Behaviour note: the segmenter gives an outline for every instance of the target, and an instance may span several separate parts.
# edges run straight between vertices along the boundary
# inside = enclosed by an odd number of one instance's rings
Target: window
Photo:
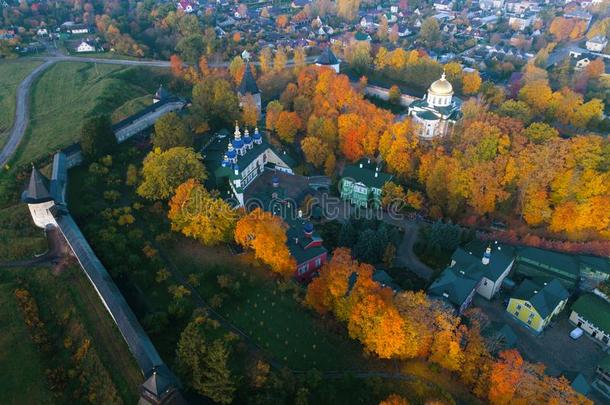
[[[321,258],[319,257],[317,258],[316,258],[315,262],[315,266],[318,267],[321,265]]]
[[[306,265],[304,265],[299,267],[297,273],[298,271],[298,275],[302,275],[307,272],[308,266]]]
[[[524,304],[527,308],[531,308],[531,304],[527,303],[524,303]]]
[[[515,311],[514,314],[516,317],[519,317],[519,311]]]
[[[516,310],[521,310],[522,308],[522,307],[519,303],[516,308],[518,309]]]
[[[530,313],[528,319],[530,319],[530,320],[534,318],[535,315],[532,313]]]
[[[528,325],[531,325],[532,323],[532,319],[529,319],[527,322]]]

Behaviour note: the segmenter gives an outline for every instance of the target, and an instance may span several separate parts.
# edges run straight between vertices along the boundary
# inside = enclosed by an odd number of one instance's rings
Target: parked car
[[[576,328],[570,332],[570,337],[575,340],[579,339],[583,334],[583,330],[580,328],[578,327]]]

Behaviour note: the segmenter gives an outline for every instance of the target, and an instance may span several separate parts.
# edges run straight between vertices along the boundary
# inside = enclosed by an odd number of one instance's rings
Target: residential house
[[[435,0],[433,6],[436,11],[451,11],[453,8],[453,1],[451,0]]]
[[[598,35],[586,41],[586,49],[593,52],[603,52],[606,47],[608,43],[608,41],[606,37],[601,35]]]
[[[483,10],[489,10],[494,9],[498,10],[503,8],[504,6],[504,0],[480,0],[479,3],[479,7]]]
[[[442,272],[440,277],[429,287],[428,294],[446,300],[456,307],[460,314],[469,306],[474,296],[475,292],[487,299],[491,299],[500,289],[504,280],[511,271],[515,256],[513,247],[496,243],[488,244],[478,241],[474,241],[461,248],[456,249],[452,256],[450,265]]]
[[[428,289],[427,292],[430,296],[435,297],[448,302],[456,308],[458,314],[462,314],[470,305],[474,296],[479,281],[474,279],[457,269],[449,267],[443,271],[439,277],[433,283]]]
[[[610,402],[610,354],[606,354],[600,361],[597,366],[596,371],[596,378],[592,384],[593,388],[606,398]]]
[[[339,186],[340,188],[341,198],[348,201],[358,207],[368,208],[369,206],[376,208],[381,206],[382,190],[383,186],[392,179],[392,175],[381,172],[379,164],[368,159],[363,159],[355,165],[346,165],[343,170]]]
[[[81,41],[79,45],[75,48],[75,51],[79,53],[94,52],[96,51],[96,45],[88,41]]]
[[[577,60],[575,65],[574,68],[575,71],[581,71],[585,69],[591,62],[591,59],[587,57],[583,57],[583,58]]]
[[[525,279],[520,285],[511,295],[506,311],[525,326],[537,333],[542,332],[555,316],[562,311],[566,304],[570,294],[556,278],[549,281]]]
[[[597,340],[606,347],[610,347],[610,303],[603,298],[595,294],[587,293],[577,299],[571,309],[570,321],[593,338]]]
[[[305,220],[299,216],[295,219],[285,218],[289,228],[286,233],[287,235],[287,245],[291,255],[296,261],[295,277],[300,281],[309,281],[320,267],[326,262],[328,253],[326,249],[322,244],[323,240],[314,230],[314,225],[310,222]]]
[[[512,29],[522,31],[531,26],[536,19],[536,15],[532,13],[526,13],[522,14],[515,14],[509,16],[509,25]]]

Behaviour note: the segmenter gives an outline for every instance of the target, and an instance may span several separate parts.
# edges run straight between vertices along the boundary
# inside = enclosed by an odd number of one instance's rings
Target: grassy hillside
[[[4,145],[9,129],[13,126],[16,98],[16,90],[20,82],[36,67],[41,64],[41,61],[37,61],[26,59],[14,60],[16,61],[2,62],[0,65],[0,147]]]
[[[31,339],[27,328],[13,295],[14,285],[11,281],[0,281],[0,323],[2,327],[2,333],[0,333],[0,361],[3,371],[0,380],[0,403],[7,404],[38,404],[51,403],[49,390],[46,385],[44,372],[45,368],[40,354]]]
[[[31,102],[31,116],[30,125],[13,163],[19,164],[27,163],[48,155],[63,147],[67,146],[78,140],[82,121],[88,117],[103,114],[110,114],[127,102],[154,93],[160,82],[166,81],[162,76],[169,72],[164,69],[145,68],[86,63],[61,62],[55,65],[42,75],[33,86]]]
[[[145,94],[147,95],[130,100],[126,102],[115,110],[112,114],[111,118],[113,125],[128,117],[136,113],[149,106],[153,103],[152,99],[153,95],[151,94]]]
[[[47,243],[42,230],[33,225],[28,208],[26,204],[18,204],[10,207],[0,209],[0,261],[28,259],[32,258],[35,254],[39,254],[45,252],[47,247]]]
[[[32,404],[77,402],[122,403],[134,403],[137,397],[137,386],[143,381],[135,363],[119,333],[91,285],[79,267],[64,268],[59,275],[53,274],[49,268],[5,269],[0,273],[0,322],[3,326],[3,331],[0,335],[0,363],[6,372],[0,380],[0,404]],[[17,288],[27,291],[38,308],[31,312],[37,313],[42,325],[37,328],[26,326],[26,316],[15,294]],[[48,383],[47,375],[52,376],[54,385]],[[44,336],[45,343],[41,343],[40,336]],[[35,335],[39,338],[36,342],[31,337]],[[9,332],[4,334],[6,326]]]

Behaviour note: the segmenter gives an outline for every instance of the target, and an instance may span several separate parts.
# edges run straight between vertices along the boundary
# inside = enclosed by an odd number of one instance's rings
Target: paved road
[[[16,104],[14,125],[9,132],[9,140],[0,152],[0,168],[6,165],[19,146],[27,128],[29,117],[29,93],[33,81],[52,65],[58,62],[75,62],[94,63],[129,66],[138,66],[168,68],[170,67],[170,61],[150,60],[106,59],[102,58],[71,56],[52,56],[43,58],[44,63],[36,68],[22,81],[18,87],[16,98]],[[220,62],[218,63],[210,63],[209,66],[214,68],[223,67],[228,67],[230,62]],[[316,57],[307,57],[305,63],[312,63]],[[291,67],[294,63],[293,60],[289,60],[286,65]],[[253,65],[258,65],[258,62],[252,62]]]
[[[4,166],[15,151],[21,141],[27,127],[29,116],[29,93],[32,82],[56,61],[52,60],[47,60],[31,72],[19,85],[17,90],[16,99],[15,117],[13,126],[9,132],[9,137],[6,144],[0,153],[0,167]]]

